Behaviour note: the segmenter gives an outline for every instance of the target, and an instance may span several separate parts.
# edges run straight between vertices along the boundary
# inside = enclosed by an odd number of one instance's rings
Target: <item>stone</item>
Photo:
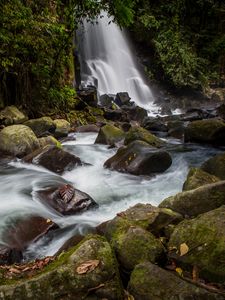
[[[225,123],[217,119],[207,119],[205,120],[194,121],[190,123],[189,123],[186,129],[185,128],[185,132],[184,136],[185,142],[193,142],[206,143],[218,145],[225,145]]]
[[[86,87],[81,90],[77,90],[77,94],[81,100],[79,104],[76,108],[78,109],[82,109],[86,107],[87,106],[97,107],[98,103],[97,91],[96,87],[92,86],[87,86],[89,87]]]
[[[205,162],[203,164],[201,167],[202,170],[211,174],[218,177],[219,178],[223,180],[225,180],[225,153],[221,153],[223,154],[219,154],[209,159]]]
[[[140,123],[142,122],[144,118],[146,118],[148,114],[147,112],[148,111],[143,108],[135,105],[136,106],[122,106],[121,109],[126,112],[127,115],[129,120],[133,120],[138,122]]]
[[[143,125],[141,126],[149,131],[153,131],[166,132],[168,131],[168,129],[164,122],[159,118],[150,117],[146,117],[141,120],[143,120],[141,125]]]
[[[7,106],[4,110],[0,111],[0,124],[7,125],[7,126],[15,124],[20,124],[28,120],[28,117],[22,112],[15,106]]]
[[[63,119],[55,119],[53,122],[56,128],[55,127],[54,137],[58,138],[62,138],[67,136],[69,134],[70,128],[70,124],[67,120]]]
[[[187,178],[183,185],[183,191],[185,191],[195,189],[206,184],[214,183],[220,181],[220,179],[219,178],[204,171],[199,168],[191,168],[188,173]]]
[[[37,194],[41,202],[42,202],[46,205],[50,206],[58,212],[63,215],[71,215],[83,212],[89,209],[98,207],[97,203],[87,194],[79,190],[68,184],[64,184],[57,187],[46,189],[42,191],[38,191]]]
[[[57,148],[62,148],[62,147],[61,143],[54,137],[52,136],[48,136],[46,137],[38,138],[39,146],[41,148],[43,148],[48,145],[53,145],[59,147]]]
[[[167,125],[168,129],[168,135],[179,139],[182,139],[184,135],[185,127],[184,122],[179,120],[171,120],[173,121],[168,121]]]
[[[32,130],[28,127],[24,125],[12,125],[2,129],[0,132],[0,151],[5,152],[14,156],[16,156],[20,158],[30,153],[39,147],[39,143],[37,138]]]
[[[126,121],[124,122],[128,121],[128,117],[127,114],[122,111],[123,110],[117,109],[110,109],[106,108],[104,111],[104,118],[108,120],[115,121]]]
[[[103,94],[105,95],[101,95],[99,101],[100,101],[100,105],[104,107],[112,109],[114,104],[114,97],[108,94]]]
[[[172,163],[172,159],[169,153],[161,150],[157,151],[153,149],[146,143],[142,141],[136,141],[132,142],[127,146],[119,148],[117,152],[114,156],[110,158],[104,163],[104,167],[121,172],[126,172],[135,175],[150,175],[156,173],[164,172],[166,170],[170,167]]]
[[[135,126],[131,128],[126,135],[124,142],[125,145],[127,145],[132,142],[136,140],[140,140],[145,142],[149,144],[150,146],[158,148],[162,147],[165,143],[147,130],[143,128],[138,126]]]
[[[219,181],[219,182],[208,184],[193,190],[183,192],[171,197],[167,198],[160,203],[159,207],[163,208],[169,208],[185,216],[193,217],[217,208],[221,206],[221,205],[225,205],[225,181]]]
[[[55,146],[48,145],[43,148],[39,149],[28,155],[22,160],[27,163],[31,163],[42,166],[47,169],[51,171],[56,173],[61,174],[66,171],[70,171],[77,166],[81,166],[82,164],[80,158],[68,152]]]
[[[96,126],[98,125],[92,124],[87,124],[89,125],[85,125],[77,127],[76,128],[76,132],[82,133],[85,132],[98,132],[100,131],[100,127]]]
[[[145,261],[137,265],[133,271],[131,275],[130,281],[128,285],[128,290],[135,300],[198,300],[224,300],[224,296],[215,292],[211,291],[185,281],[180,277],[173,273],[165,270],[149,262]]]
[[[210,282],[219,282],[223,283],[225,279],[224,256],[225,258],[225,222],[224,218],[225,214],[225,207],[224,205],[216,209],[200,215],[194,219],[189,220],[185,220],[178,224],[172,234],[168,245],[171,250],[169,256],[176,260],[179,265],[186,269],[192,269],[194,265],[198,268],[199,276],[204,279]],[[188,252],[184,255],[180,255],[180,245],[185,242],[188,247]],[[177,252],[171,249],[178,249],[178,254]]]
[[[95,144],[105,144],[112,145],[124,139],[125,135],[123,131],[120,129],[112,125],[104,125],[100,130],[98,135],[95,141]]]
[[[31,119],[23,124],[31,128],[37,137],[41,137],[54,134],[56,127],[53,120],[49,117],[40,117],[42,118],[35,119]]]
[[[130,99],[131,99],[128,93],[126,92],[119,92],[121,93],[117,93],[114,102],[120,107],[124,105],[129,105],[130,103]]]
[[[21,250],[13,248],[11,248],[7,246],[0,246],[0,265],[9,265],[17,263],[20,263],[23,259],[23,255]]]

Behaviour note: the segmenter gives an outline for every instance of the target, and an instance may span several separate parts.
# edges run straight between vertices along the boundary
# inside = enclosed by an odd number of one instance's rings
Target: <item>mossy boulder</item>
[[[225,180],[225,153],[224,153],[217,155],[211,158],[204,163],[203,164],[201,167],[201,169],[209,173],[218,177],[223,180]]]
[[[202,288],[183,280],[182,278],[172,273],[162,269],[155,265],[147,261],[143,262],[136,266],[131,275],[130,281],[128,285],[128,289],[129,293],[133,296],[135,300],[176,300],[180,299],[196,300],[194,299],[203,300],[223,300],[224,296]]]
[[[60,138],[65,137],[67,136],[70,130],[70,124],[67,120],[63,119],[55,119],[53,122],[56,128],[55,129],[54,135],[56,138]]]
[[[124,132],[120,129],[112,125],[107,124],[102,127],[101,128],[97,137],[95,141],[95,143],[100,144],[105,144],[112,145],[122,140],[125,136]]]
[[[195,189],[206,184],[214,183],[220,181],[220,179],[219,178],[204,171],[199,168],[191,168],[188,173],[187,178],[183,185],[183,191],[185,191]]]
[[[48,145],[53,145],[59,147],[57,148],[62,148],[62,147],[61,143],[54,137],[52,136],[48,136],[46,137],[38,138],[40,148],[43,148]]]
[[[15,106],[7,106],[4,110],[0,111],[0,123],[6,125],[6,126],[16,124],[20,124],[28,120],[28,117],[22,112]]]
[[[39,143],[37,138],[32,130],[28,127],[24,125],[11,125],[1,130],[0,135],[0,151],[2,151],[17,157],[22,157],[30,153],[39,147]]]
[[[40,117],[42,118],[28,120],[28,121],[23,124],[29,127],[33,130],[37,137],[40,137],[49,135],[54,134],[56,127],[53,120],[49,117]]]
[[[205,185],[196,189],[179,193],[177,195],[169,197],[164,200],[160,203],[159,207],[163,208],[169,208],[185,216],[197,216],[202,213],[215,209],[221,206],[221,205],[225,205],[225,181],[220,181],[215,183]]]
[[[149,144],[150,146],[158,148],[162,147],[165,143],[147,130],[143,128],[138,126],[135,126],[131,128],[126,135],[124,142],[125,145],[127,145],[132,142],[136,140],[140,140],[145,142]]]
[[[173,249],[174,246],[179,251],[181,243],[185,243],[188,247],[188,251],[186,254],[182,255],[173,252],[169,255],[182,264],[183,268],[187,268],[192,269],[193,265],[197,267],[201,277],[211,282],[225,282],[225,276],[224,259],[225,255],[225,225],[224,221],[225,211],[225,205],[219,208],[200,215],[196,218],[191,220],[185,220],[178,224],[171,236],[169,243],[169,249]]]
[[[104,165],[107,168],[121,172],[126,172],[135,175],[150,175],[154,173],[158,173],[163,172],[169,168],[172,163],[172,159],[169,153],[161,150],[157,151],[151,147],[146,143],[142,141],[134,141],[124,147],[119,148],[116,154],[105,162]]]
[[[194,142],[205,143],[221,145],[225,145],[225,123],[222,121],[215,119],[205,119],[207,120],[202,120],[194,121],[188,124],[187,128],[185,130],[184,138],[186,142]]]
[[[19,300],[34,299],[47,299],[51,300],[58,299],[101,299],[106,298],[110,300],[123,300],[123,292],[118,274],[117,264],[111,249],[107,241],[103,238],[96,236],[89,236],[77,246],[59,257],[47,267],[31,278],[25,278],[18,280],[8,280],[8,284],[2,284],[0,296],[0,300],[6,300],[15,299]]]

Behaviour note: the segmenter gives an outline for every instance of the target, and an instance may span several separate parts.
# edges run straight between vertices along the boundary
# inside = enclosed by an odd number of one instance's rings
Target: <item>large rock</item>
[[[164,122],[159,118],[150,117],[146,117],[142,119],[142,127],[150,131],[168,132],[168,129]]]
[[[28,163],[31,163],[42,166],[51,171],[56,173],[61,174],[66,171],[70,171],[77,166],[81,166],[82,164],[80,158],[56,146],[53,146],[49,145],[37,150],[30,154],[25,157],[24,156],[24,161]]]
[[[24,125],[14,125],[6,127],[0,131],[0,151],[2,151],[18,157],[22,157],[33,151],[39,147],[39,143],[37,138],[32,130],[28,127]]]
[[[215,292],[209,291],[205,289],[185,281],[180,277],[170,272],[166,271],[151,263],[146,261],[147,262],[143,262],[136,266],[131,275],[130,281],[128,285],[128,290],[135,300],[201,300],[223,300],[224,296]]]
[[[56,138],[60,138],[65,137],[67,136],[70,130],[70,124],[67,120],[63,119],[55,119],[53,122],[56,128],[55,129],[54,135]]]
[[[89,125],[84,125],[76,127],[76,132],[82,133],[85,132],[99,132],[100,129],[97,125],[93,124],[87,124]]]
[[[204,171],[199,168],[194,168],[194,167],[190,169],[186,180],[183,185],[183,191],[185,191],[195,189],[206,184],[214,183],[220,181],[220,179],[219,178]]]
[[[61,144],[57,139],[52,136],[48,136],[46,137],[38,138],[39,143],[39,147],[42,148],[43,148],[48,145],[53,145],[59,147],[57,148],[62,148],[62,145]]]
[[[225,228],[224,224],[225,206],[219,208],[203,214],[192,220],[185,220],[179,224],[177,226],[171,236],[169,243],[169,249],[178,249],[175,253],[171,252],[170,256],[176,260],[184,268],[192,269],[195,265],[198,269],[200,277],[201,277],[211,282],[225,282],[225,276],[224,259],[225,255]],[[188,249],[187,253],[180,255],[180,245],[184,243],[187,245]]]
[[[185,130],[185,134],[184,137],[186,142],[194,142],[207,143],[219,145],[225,145],[225,123],[219,120],[215,119],[205,119],[207,120],[194,121],[189,124]]]
[[[68,184],[66,184],[55,188],[51,188],[41,191],[37,192],[39,199],[46,205],[50,206],[60,213],[64,215],[70,215],[82,212],[92,208],[97,208],[98,206],[96,202],[87,194],[79,190]]]
[[[201,167],[201,169],[209,173],[218,177],[223,180],[225,180],[225,153],[223,153],[215,156],[206,161]]]
[[[196,216],[200,214],[217,208],[221,206],[221,205],[225,205],[225,181],[221,181],[214,183],[205,185],[196,189],[179,193],[177,195],[169,197],[162,201],[159,207],[169,208],[183,215],[192,216]]]
[[[121,106],[122,110],[126,112],[129,120],[133,120],[138,122],[140,123],[142,122],[144,118],[146,118],[148,114],[146,110],[144,108],[137,106]]]
[[[131,128],[126,135],[125,139],[124,144],[127,145],[132,142],[136,140],[140,140],[145,142],[149,144],[151,146],[158,148],[162,147],[164,144],[165,143],[147,130],[143,128],[138,126],[135,126]]]
[[[7,106],[4,110],[0,111],[0,124],[9,125],[16,124],[20,124],[28,120],[28,117],[24,115],[24,113],[18,110],[18,108],[14,106]]]
[[[29,127],[33,130],[37,137],[41,137],[43,136],[50,135],[54,134],[56,127],[53,120],[49,117],[40,117],[42,118],[28,120],[28,121],[23,124]]]
[[[146,143],[142,141],[134,141],[125,147],[121,147],[114,156],[108,159],[104,164],[104,166],[113,170],[116,170],[120,172],[126,172],[135,175],[150,175],[150,174],[163,172],[170,167],[172,163],[172,159],[169,153],[165,151],[157,151],[153,149]]]
[[[131,99],[128,93],[126,92],[119,92],[121,93],[117,93],[114,102],[120,107],[124,105],[130,105],[130,101]]]
[[[24,278],[8,280],[6,284],[2,279],[0,290],[0,300],[9,300],[13,299],[22,300],[35,299],[39,300],[44,299],[97,299],[120,300],[124,299],[123,294],[122,286],[119,279],[117,265],[111,249],[107,241],[101,237],[95,236],[90,236],[69,252],[62,255],[40,272],[30,278],[23,274]]]
[[[124,138],[125,135],[123,131],[120,129],[112,125],[104,125],[100,130],[95,142],[96,143],[101,144],[105,144],[112,145],[120,141]]]
[[[98,101],[97,91],[96,87],[92,86],[89,86],[82,89],[83,90],[79,90],[78,89],[77,94],[81,100],[79,104],[76,108],[78,109],[82,109],[89,105],[89,106],[96,107],[97,107]]]

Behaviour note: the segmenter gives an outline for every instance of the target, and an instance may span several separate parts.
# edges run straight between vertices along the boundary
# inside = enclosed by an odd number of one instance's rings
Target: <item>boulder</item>
[[[193,142],[206,143],[218,145],[225,145],[225,123],[219,120],[215,119],[208,119],[204,120],[194,121],[190,123],[189,124],[185,130],[184,139],[185,137],[185,142]]]
[[[97,91],[96,87],[92,86],[87,86],[89,87],[86,87],[81,90],[77,90],[77,94],[81,100],[79,104],[76,108],[78,109],[82,109],[86,107],[87,106],[97,107],[98,102]]]
[[[168,129],[164,122],[159,118],[150,117],[146,117],[142,119],[142,127],[150,131],[168,132]]]
[[[220,181],[215,183],[205,185],[196,189],[179,193],[177,195],[169,197],[162,201],[159,207],[163,208],[169,208],[185,216],[189,216],[191,217],[196,216],[202,213],[204,213],[217,208],[221,206],[221,205],[225,205],[225,181]]]
[[[168,135],[179,139],[182,139],[184,135],[185,127],[184,122],[179,120],[171,120],[173,121],[168,121],[167,125],[168,129]]]
[[[112,125],[104,125],[100,130],[98,135],[95,141],[95,143],[101,144],[105,144],[112,145],[120,141],[124,138],[125,135],[123,131],[120,129]]]
[[[128,117],[126,113],[119,109],[108,109],[108,108],[104,110],[104,118],[108,120],[115,121],[126,121],[124,122],[128,121]]]
[[[120,107],[124,105],[130,105],[130,99],[131,99],[128,93],[126,92],[119,92],[121,93],[117,93],[114,102]]]
[[[199,275],[204,279],[211,282],[219,282],[224,283],[225,279],[224,256],[225,258],[225,228],[224,224],[225,206],[221,206],[221,207],[203,214],[194,219],[189,220],[185,220],[178,224],[173,232],[169,241],[170,257],[176,260],[179,265],[188,270],[192,269],[195,265],[198,269]],[[184,255],[180,250],[183,243],[188,247]],[[179,249],[176,252],[175,249]]]
[[[70,171],[77,166],[81,166],[82,164],[80,158],[56,146],[55,146],[48,145],[43,148],[39,149],[28,155],[22,160],[27,163],[31,163],[42,166],[47,169],[51,171],[56,173],[61,174],[66,171]]]
[[[93,124],[87,124],[89,125],[85,125],[77,127],[76,128],[76,132],[81,132],[79,133],[88,132],[99,132],[100,129],[97,125]]]
[[[162,147],[165,143],[147,130],[143,128],[138,126],[135,126],[131,128],[126,135],[125,139],[124,144],[127,145],[132,142],[136,140],[140,140],[145,142],[149,144],[150,146],[158,148]]]
[[[51,188],[37,192],[40,201],[49,206],[53,208],[61,214],[64,215],[70,215],[82,212],[92,208],[97,208],[98,206],[96,202],[87,194],[79,190],[68,184],[64,184],[59,186],[60,187]]]
[[[220,181],[220,179],[219,178],[204,171],[199,168],[191,168],[188,173],[187,178],[183,185],[183,191],[185,191],[195,189],[206,184],[214,183]]]
[[[121,172],[126,172],[135,175],[150,175],[150,174],[163,172],[170,167],[172,163],[172,159],[169,153],[161,150],[157,151],[153,149],[146,143],[142,141],[136,141],[132,142],[127,146],[119,148],[117,152],[114,156],[110,158],[104,163],[104,167]]]
[[[21,157],[22,157],[33,151],[39,147],[39,143],[37,138],[32,130],[28,127],[24,125],[12,125],[7,127],[6,127],[0,131],[0,151],[8,153],[14,156]]]
[[[54,134],[56,127],[53,120],[49,117],[40,117],[42,118],[35,119],[31,119],[23,124],[31,128],[37,137],[41,137],[43,136],[50,135]]]
[[[225,153],[223,153],[218,155],[217,155],[211,158],[205,162],[203,164],[201,167],[202,170],[218,177],[223,180],[225,180]]]
[[[6,281],[2,280],[0,290],[0,300],[8,300],[15,299],[19,300],[38,299],[75,299],[97,299],[120,300],[124,299],[122,287],[118,274],[118,270],[116,261],[108,242],[103,238],[96,236],[89,236],[77,246],[73,248],[67,253],[62,254],[57,259],[29,279],[29,275],[23,274],[23,278],[17,279],[15,277]]]
[[[7,126],[15,124],[20,124],[28,120],[28,117],[24,115],[24,113],[18,110],[18,108],[14,106],[7,106],[4,110],[0,111],[0,124],[2,124]]]
[[[171,272],[166,271],[151,263],[146,261],[141,263],[136,266],[131,275],[130,281],[128,285],[128,290],[135,300],[174,300],[178,299],[183,300],[223,300],[224,296],[215,292],[207,290],[203,288],[185,281],[177,275]]]
[[[54,135],[56,138],[60,138],[65,137],[67,136],[70,130],[70,124],[67,120],[63,119],[55,119],[53,122],[56,128],[55,129]]]
[[[126,112],[127,115],[129,120],[133,120],[138,122],[141,123],[146,116],[147,118],[148,113],[146,112],[148,111],[143,108],[135,105],[136,106],[122,106],[121,109]]]
[[[114,107],[112,106],[116,104],[114,104],[114,99],[115,97],[111,95],[107,94],[103,94],[105,95],[101,95],[99,101],[100,101],[100,105],[107,108],[111,108],[110,109]]]
[[[38,138],[39,146],[41,148],[43,148],[48,145],[53,145],[59,147],[57,148],[62,148],[62,146],[60,142],[55,138],[52,136],[48,136],[46,137]]]

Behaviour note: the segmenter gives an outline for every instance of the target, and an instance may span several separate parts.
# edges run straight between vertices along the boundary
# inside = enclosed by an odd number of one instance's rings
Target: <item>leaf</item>
[[[188,253],[189,249],[189,248],[186,243],[182,243],[180,246],[180,256],[182,256]]]
[[[182,277],[183,275],[183,270],[180,268],[178,267],[174,270]]]
[[[10,268],[9,271],[11,273],[20,274],[20,271],[18,269],[14,268]]]
[[[198,268],[195,264],[193,267],[192,274],[193,281],[197,282],[199,278],[199,273]]]
[[[79,266],[77,267],[76,271],[79,275],[88,273],[94,270],[99,265],[100,261],[98,260],[89,260],[91,261],[87,261],[83,263]]]

